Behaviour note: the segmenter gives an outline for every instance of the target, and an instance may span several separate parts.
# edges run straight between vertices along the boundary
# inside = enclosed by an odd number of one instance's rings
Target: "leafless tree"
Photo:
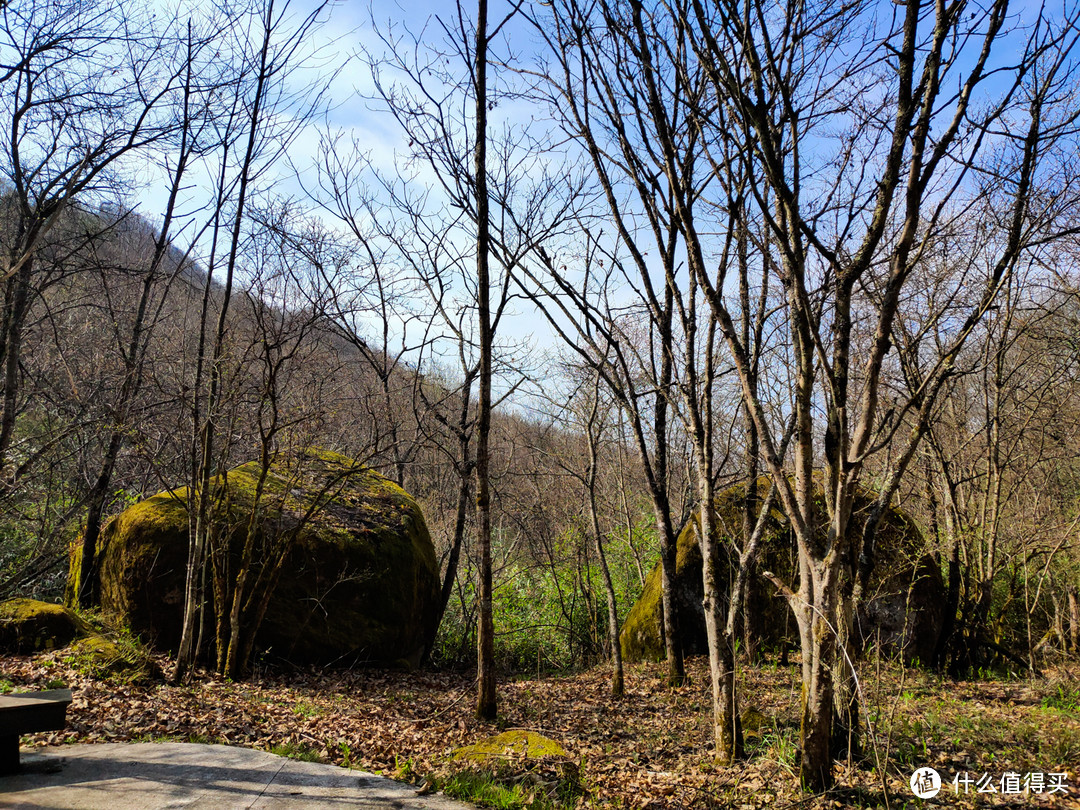
[[[183,39],[173,30],[161,30],[148,8],[128,4],[123,8],[87,0],[66,0],[59,2],[6,5],[0,10],[0,96],[4,118],[0,146],[5,158],[0,163],[0,200],[4,221],[0,267],[4,288],[4,304],[0,329],[0,366],[3,370],[3,397],[0,403],[0,463],[6,492],[33,466],[34,454],[13,465],[10,453],[21,402],[21,362],[25,320],[46,279],[34,261],[39,247],[77,197],[85,205],[115,196],[121,185],[125,159],[165,137],[174,125],[168,103],[183,69]]]
[[[927,505],[942,555],[948,560],[949,598],[934,665],[958,675],[1004,656],[1013,667],[1035,669],[1034,654],[1040,640],[1031,636],[1033,624],[1048,627],[1049,575],[1075,547],[1075,528],[1070,517],[1075,479],[1075,432],[1070,419],[1077,406],[1074,385],[1077,358],[1070,344],[1075,328],[1075,312],[1067,294],[1037,265],[1019,271],[1005,286],[993,309],[956,362],[928,431],[922,471],[929,493]],[[897,327],[897,345],[906,349],[916,340],[910,323]],[[1022,610],[1026,637],[1018,637],[1009,617]],[[928,292],[945,285],[927,284]]]
[[[718,261],[735,264],[736,252],[746,265],[746,228],[736,228],[737,215],[714,210],[704,215],[695,206],[713,183],[701,130],[693,117],[708,89],[705,72],[695,63],[685,28],[668,22],[645,23],[640,5],[576,2],[554,3],[550,16],[536,21],[555,56],[542,76],[539,92],[547,95],[566,132],[583,146],[606,199],[608,217],[626,254],[627,282],[648,317],[662,373],[653,378],[658,416],[669,409],[681,419],[694,451],[694,485],[703,567],[704,604],[714,702],[714,729],[718,758],[728,763],[742,753],[734,675],[734,641],[728,630],[729,601],[723,595],[728,589],[713,505],[718,472],[719,416],[714,410],[720,358],[715,317],[702,298],[695,280],[685,272],[684,245],[696,226],[725,232]],[[581,315],[565,312],[566,319],[579,322],[578,330],[564,333],[592,348],[593,357],[610,352],[595,345],[596,316],[586,312],[589,302],[575,291],[576,285],[560,260],[548,262],[543,289],[565,297]],[[670,594],[674,563],[674,527],[662,486],[653,488],[663,542],[666,625],[675,603]],[[748,289],[744,291],[746,329],[754,324]],[[671,660],[677,625],[666,626]],[[745,180],[727,186],[730,196],[742,193]],[[762,316],[751,334],[760,341]],[[602,339],[610,347],[613,335],[609,327]],[[614,253],[604,260],[623,269]],[[659,459],[666,449],[658,443],[653,451]],[[696,225],[694,220],[708,217],[710,226]],[[642,458],[649,459],[649,450],[641,444]]]
[[[831,758],[841,743],[857,736],[855,689],[842,677],[846,696],[837,696],[837,669],[849,671],[839,640],[849,632],[853,600],[844,598],[843,577],[851,575],[855,599],[873,566],[875,528],[910,462],[952,362],[974,328],[981,322],[1006,279],[1034,244],[1061,233],[1060,214],[1071,205],[1068,189],[1047,175],[1073,134],[1075,115],[1070,103],[1076,18],[1039,18],[1026,29],[1007,30],[1009,6],[1003,1],[972,12],[963,4],[896,7],[891,19],[883,19],[874,4],[775,9],[752,1],[740,7],[697,0],[674,10],[678,24],[686,26],[711,85],[697,116],[720,185],[745,177],[749,184],[745,203],[766,223],[778,259],[760,270],[775,275],[785,292],[795,371],[793,470],[784,470],[776,432],[751,385],[751,363],[726,292],[727,266],[711,267],[700,235],[687,233],[691,270],[707,295],[735,363],[773,480],[799,546],[798,588],[780,583],[799,624],[803,658],[802,782],[816,791],[832,784]],[[997,203],[987,258],[971,281],[980,291],[971,307],[949,317],[956,325],[912,396],[896,404],[897,412],[915,418],[909,435],[897,434],[905,420],[879,421],[883,368],[914,272],[948,224],[979,209],[973,203],[992,196]],[[872,515],[859,539],[848,530],[852,504],[869,459],[891,447],[893,454]],[[828,520],[819,527],[814,510],[814,468],[819,458],[824,464],[823,491]],[[851,354],[861,335],[867,336],[861,362]],[[811,141],[832,138],[835,149],[827,154]]]
[[[310,372],[313,359],[320,358],[332,380],[334,370],[320,344],[329,336],[321,328],[324,307],[313,304],[304,290],[306,261],[302,252],[294,250],[295,241],[289,238],[291,213],[286,205],[260,213],[258,233],[245,251],[244,263],[252,267],[242,303],[251,325],[251,346],[243,353],[250,358],[252,389],[247,397],[254,412],[246,421],[257,428],[258,453],[252,490],[245,502],[235,498],[225,471],[218,475],[224,494],[223,510],[211,510],[211,518],[227,528],[217,533],[211,549],[213,572],[218,671],[236,679],[246,675],[256,634],[297,536],[359,467],[332,473],[316,486],[308,503],[290,504],[292,490],[315,472],[318,480],[318,462],[306,454],[320,421],[326,377]],[[244,510],[238,554],[232,545],[232,511],[237,501]]]
[[[377,99],[407,134],[411,169],[422,176],[381,183],[385,191],[397,185],[390,204],[405,211],[416,233],[399,239],[396,249],[408,264],[434,248],[443,255],[442,267],[455,275],[442,277],[429,267],[417,266],[415,276],[433,299],[442,326],[456,336],[469,391],[476,380],[476,427],[463,430],[470,405],[462,399],[457,431],[461,470],[471,468],[475,478],[477,549],[479,555],[478,716],[491,719],[496,713],[491,606],[491,537],[490,442],[495,343],[499,325],[510,303],[509,270],[522,262],[563,221],[555,180],[546,174],[528,142],[528,133],[517,132],[509,123],[498,137],[489,132],[488,116],[502,98],[501,90],[489,87],[489,50],[518,8],[512,5],[490,29],[486,3],[481,1],[474,21],[459,7],[450,20],[435,19],[431,27],[443,38],[442,45],[393,27],[382,33],[386,56],[368,55],[375,79]],[[400,250],[402,239],[415,240],[422,235],[435,241],[420,250]],[[539,170],[526,189],[521,180],[529,168]],[[462,308],[448,304],[465,292]],[[470,312],[468,327],[457,315]],[[469,492],[463,481],[460,502]],[[463,273],[466,258],[474,265]],[[421,345],[432,345],[426,336]]]
[[[236,39],[228,44],[234,57],[234,82],[221,107],[213,112],[218,139],[214,192],[216,213],[211,229],[194,391],[191,484],[189,488],[190,549],[186,579],[181,640],[174,679],[182,680],[197,656],[197,620],[202,604],[200,588],[211,526],[212,479],[219,463],[216,450],[223,365],[233,286],[240,260],[249,198],[267,168],[280,158],[321,101],[309,86],[293,88],[300,57],[314,28],[321,22],[327,4],[320,4],[296,22],[292,18],[290,0],[278,5],[271,0],[229,13],[237,15],[224,30],[233,32]],[[208,320],[216,315],[216,327],[211,335],[206,335]],[[218,293],[215,272],[219,269],[223,275]]]
[[[78,602],[83,607],[90,607],[94,599],[97,572],[96,557],[104,510],[111,492],[113,474],[130,427],[132,412],[144,382],[144,368],[154,332],[160,321],[170,283],[178,274],[191,271],[188,253],[175,248],[174,238],[192,222],[191,216],[178,213],[180,197],[190,178],[191,164],[205,147],[203,133],[209,127],[204,115],[209,106],[204,102],[214,88],[205,51],[210,41],[209,37],[197,33],[189,21],[181,60],[183,68],[176,81],[175,100],[170,104],[174,118],[169,138],[160,144],[173,147],[169,156],[162,158],[168,191],[160,226],[148,245],[141,245],[134,250],[149,249],[149,256],[139,256],[136,266],[141,267],[141,288],[127,333],[115,335],[124,369],[123,381],[111,405],[111,425],[107,445],[97,474],[88,494],[87,515],[79,557]],[[190,233],[186,235],[191,245],[197,235]],[[115,316],[112,320],[119,327],[120,319]]]
[[[607,517],[601,517],[603,476],[610,471],[609,446],[623,438],[613,435],[613,418],[619,410],[605,394],[600,373],[587,365],[566,363],[565,367],[570,391],[552,387],[553,375],[549,374],[542,383],[545,390],[536,395],[552,408],[552,432],[569,440],[550,446],[538,446],[531,449],[562,473],[574,480],[581,490],[580,520],[596,554],[607,604],[607,643],[612,665],[611,690],[613,697],[622,697],[625,692],[623,664],[619,638],[620,625],[616,592],[604,536],[612,533],[601,526],[609,521]],[[556,501],[554,484],[548,484],[540,498],[550,501]]]

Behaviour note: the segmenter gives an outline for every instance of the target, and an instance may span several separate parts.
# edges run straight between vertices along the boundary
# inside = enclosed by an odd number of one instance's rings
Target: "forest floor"
[[[875,728],[875,740],[862,762],[836,762],[838,789],[812,797],[796,789],[799,679],[798,665],[741,668],[741,704],[756,717],[761,729],[747,736],[747,760],[734,767],[717,767],[710,756],[711,727],[707,661],[690,660],[688,685],[667,689],[658,664],[627,667],[627,693],[621,701],[610,698],[608,669],[599,667],[576,674],[516,678],[499,684],[499,722],[482,724],[473,718],[474,680],[464,674],[361,670],[311,673],[260,671],[250,681],[233,683],[199,672],[187,686],[118,682],[90,673],[62,651],[32,656],[10,656],[0,664],[0,691],[70,687],[76,692],[66,731],[33,735],[31,744],[137,741],[194,741],[246,746],[297,757],[357,767],[419,784],[426,782],[462,796],[462,786],[475,776],[449,757],[453,750],[508,729],[527,729],[557,740],[570,756],[536,761],[507,758],[499,765],[489,801],[499,807],[669,807],[800,808],[948,806],[966,808],[1011,806],[1080,808],[1080,665],[1054,667],[1032,680],[951,681],[917,670],[868,663],[863,674],[864,712]],[[933,800],[916,799],[908,782],[914,769],[929,765],[939,772],[944,786]]]

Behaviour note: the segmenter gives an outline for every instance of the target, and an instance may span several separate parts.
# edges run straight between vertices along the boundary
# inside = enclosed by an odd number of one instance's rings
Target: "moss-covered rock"
[[[66,660],[75,668],[94,678],[130,683],[141,683],[162,678],[163,674],[146,649],[129,636],[116,641],[101,635],[93,634],[74,641],[67,650]]]
[[[908,661],[930,661],[941,625],[945,593],[939,569],[930,556],[924,554],[922,536],[912,520],[899,509],[889,509],[878,528],[876,565],[867,592],[858,608],[856,625],[862,641],[880,644],[885,651],[901,652]],[[698,519],[692,516],[678,537],[674,591],[679,617],[679,639],[685,656],[708,653],[703,606],[702,564],[698,536]],[[661,572],[658,564],[648,577],[643,593],[625,620],[620,640],[623,656],[628,661],[659,660],[664,653],[661,637]],[[798,629],[784,598],[774,595],[775,588],[761,576],[753,576],[748,585],[745,619],[754,642],[774,646],[783,642],[798,645]],[[758,566],[794,583],[797,565],[794,539],[782,511],[775,507],[767,518],[766,533]],[[717,526],[723,537],[741,538],[742,510],[746,495],[745,485],[738,485],[722,491],[716,498]],[[872,498],[867,492],[856,497],[851,530],[861,533]],[[765,497],[765,479],[759,482],[759,496]],[[726,553],[732,543],[720,542]],[[824,523],[823,511],[818,523]]]
[[[521,787],[528,786],[532,798],[527,802],[528,806],[575,807],[582,792],[579,766],[560,743],[534,732],[518,729],[509,731],[453,751],[450,758],[454,775],[442,781],[441,788],[451,795],[484,805],[499,806],[520,806]],[[504,796],[510,803],[502,802]]]
[[[767,728],[772,722],[769,717],[759,710],[753,707],[747,707],[740,713],[740,721],[743,733],[748,737],[761,737],[763,729]]]
[[[415,501],[392,481],[346,457],[320,450],[311,449],[271,466],[258,510],[251,508],[261,467],[255,461],[236,468],[215,481],[214,531],[221,549],[228,547],[233,571],[254,513],[259,550],[289,549],[255,641],[256,652],[300,665],[369,662],[419,661],[427,628],[436,618],[440,573],[423,515]],[[99,602],[105,615],[126,625],[154,647],[172,651],[178,646],[188,550],[188,492],[183,488],[158,494],[125,510],[105,527],[100,562]],[[72,579],[79,577],[77,558],[72,557]],[[263,553],[256,565],[266,564],[272,553]]]
[[[569,756],[566,750],[557,742],[534,732],[523,730],[511,730],[486,739],[474,744],[456,749],[450,758],[455,761],[466,761],[481,764],[493,759],[517,758],[522,759],[541,759],[547,757],[565,758]]]
[[[642,593],[625,620],[619,637],[623,658],[628,661],[657,661],[663,658],[665,653],[662,630],[662,573],[659,562],[648,577]],[[704,628],[702,566],[702,560],[696,532],[689,532],[689,523],[678,539],[676,554],[676,575],[673,582],[673,594],[677,615],[688,618],[700,615],[701,627]],[[684,654],[689,655],[706,653],[705,639],[692,631],[682,634],[681,638]]]
[[[20,598],[11,600],[0,604],[0,650],[11,653],[29,653],[64,648],[78,636],[92,631],[89,625],[73,611],[60,605]]]

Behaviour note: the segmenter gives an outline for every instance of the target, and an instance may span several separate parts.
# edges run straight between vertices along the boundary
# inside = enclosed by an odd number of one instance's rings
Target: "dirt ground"
[[[528,785],[536,807],[551,807],[556,783],[573,780],[577,796],[553,806],[652,808],[671,807],[799,808],[948,806],[953,807],[1080,807],[1080,665],[1058,666],[1031,680],[952,681],[920,671],[868,662],[862,674],[863,710],[872,727],[861,762],[836,762],[838,789],[820,797],[800,793],[796,786],[799,678],[798,666],[745,667],[740,671],[741,703],[748,721],[747,759],[734,767],[717,767],[710,755],[710,704],[706,661],[689,661],[690,683],[672,690],[664,686],[659,665],[629,666],[626,697],[617,701],[609,696],[608,672],[603,666],[576,674],[502,681],[498,724],[480,723],[473,718],[473,680],[468,674],[363,670],[310,673],[262,671],[249,681],[234,684],[200,672],[188,686],[110,681],[82,670],[63,651],[33,656],[9,656],[0,666],[0,689],[7,691],[71,686],[75,693],[67,730],[24,738],[24,745],[164,740],[224,743],[367,769],[414,782],[439,784],[463,766],[449,760],[453,750],[507,729],[528,729],[558,741],[569,753],[564,762],[537,762],[509,757],[497,766],[499,780]],[[943,784],[935,798],[916,799],[909,781],[915,769],[936,768]]]

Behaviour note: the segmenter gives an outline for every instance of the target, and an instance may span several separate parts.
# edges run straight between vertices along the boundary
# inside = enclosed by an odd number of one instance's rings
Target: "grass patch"
[[[301,701],[292,706],[292,711],[297,717],[308,718],[318,717],[323,713],[322,709],[314,704],[305,701]]]
[[[799,731],[797,727],[790,725],[781,725],[774,722],[769,726],[763,727],[759,735],[747,735],[744,739],[748,759],[774,762],[794,776],[799,764],[799,752],[798,745]]]
[[[450,797],[499,810],[561,810],[573,808],[581,790],[572,779],[555,779],[553,784],[534,772],[530,771],[513,775],[498,770],[471,768],[456,772],[436,780],[437,788]]]
[[[1052,709],[1076,717],[1080,717],[1080,684],[1068,683],[1057,683],[1055,690],[1041,699],[1040,706],[1045,709]]]
[[[90,635],[75,641],[65,651],[62,661],[83,676],[98,680],[129,684],[159,680],[162,676],[148,649],[130,631],[112,631],[107,635]]]
[[[280,756],[307,762],[320,762],[321,758],[315,749],[305,743],[289,740],[270,747],[270,753]]]

